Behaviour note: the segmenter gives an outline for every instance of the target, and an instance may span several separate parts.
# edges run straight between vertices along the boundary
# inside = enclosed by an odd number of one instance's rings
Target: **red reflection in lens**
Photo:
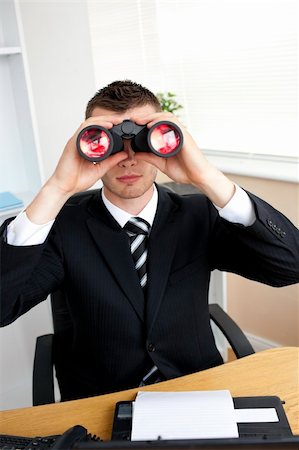
[[[150,138],[151,144],[154,150],[162,154],[168,154],[176,150],[180,142],[180,138],[179,134],[175,128],[170,125],[166,124],[161,124],[156,127],[152,132]]]
[[[92,128],[85,131],[82,135],[80,139],[80,147],[82,152],[87,156],[93,158],[93,157],[98,158],[104,156],[107,152],[109,148],[110,144],[110,139],[106,132],[102,130],[96,128]]]

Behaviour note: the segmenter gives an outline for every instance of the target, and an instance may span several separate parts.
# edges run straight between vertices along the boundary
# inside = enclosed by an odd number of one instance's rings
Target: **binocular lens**
[[[82,129],[78,135],[76,143],[79,154],[86,159],[90,161],[97,162],[106,159],[112,154],[122,151],[124,148],[124,140],[130,139],[132,148],[134,152],[151,152],[161,157],[167,158],[177,154],[180,150],[183,144],[183,135],[179,127],[175,124],[171,122],[165,121],[158,122],[148,129],[146,125],[139,125],[129,120],[124,120],[122,123],[115,125],[109,130],[99,125],[90,125]]]
[[[152,131],[150,135],[150,142],[154,150],[158,153],[166,155],[172,153],[177,150],[180,144],[181,140],[180,135],[175,127],[173,127],[169,124],[164,124],[162,123],[155,127]]]
[[[79,143],[82,153],[89,158],[101,158],[106,155],[110,147],[110,138],[107,133],[103,130],[99,128],[95,128],[91,127],[91,128],[86,129],[80,137]]]

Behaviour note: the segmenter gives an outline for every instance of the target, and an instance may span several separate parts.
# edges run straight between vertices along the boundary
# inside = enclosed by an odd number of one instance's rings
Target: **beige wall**
[[[281,345],[299,345],[299,284],[281,288],[274,288],[242,278],[233,274],[229,274],[227,283],[228,307],[228,312],[244,330],[254,335],[277,343]],[[283,213],[298,227],[299,223],[299,184],[233,175],[227,175],[242,187],[259,196]]]
[[[248,280],[233,274],[227,274],[227,290],[228,312],[236,321],[244,331],[256,336],[284,346],[299,346],[299,285],[278,288],[274,288]],[[299,225],[299,184],[234,175],[227,175],[242,187],[259,196],[286,215],[298,227]],[[169,181],[167,177],[160,174],[158,178],[159,183]]]

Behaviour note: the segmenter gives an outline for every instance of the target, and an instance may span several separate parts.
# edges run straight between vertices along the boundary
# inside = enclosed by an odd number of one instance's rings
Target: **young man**
[[[262,200],[244,191],[208,162],[189,133],[172,114],[162,112],[155,96],[145,88],[129,81],[117,81],[99,91],[88,103],[85,120],[67,144],[54,172],[33,201],[13,222],[3,225],[2,252],[2,271],[1,324],[7,325],[59,288],[64,291],[72,321],[72,330],[67,353],[56,368],[63,399],[76,398],[138,386],[154,368],[156,379],[170,378],[211,367],[222,362],[210,328],[208,305],[208,291],[211,270],[218,269],[233,272],[277,287],[299,282],[299,246],[298,231],[289,220]],[[178,124],[184,135],[184,145],[177,155],[166,159],[144,152],[133,153],[130,140],[124,141],[124,149],[95,165],[81,157],[76,150],[76,137],[85,126],[97,124],[109,129],[125,119],[150,127],[158,121],[167,120]],[[146,266],[147,281],[141,286],[132,258],[128,233],[124,228],[131,217],[138,217],[149,227]],[[195,185],[203,194],[182,197],[154,184],[158,168],[176,182]],[[104,188],[81,202],[66,202],[73,194],[88,189],[101,178]]]

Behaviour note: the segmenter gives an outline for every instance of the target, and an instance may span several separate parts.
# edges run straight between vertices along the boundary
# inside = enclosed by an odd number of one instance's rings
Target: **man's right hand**
[[[79,133],[82,129],[89,125],[99,125],[109,129],[122,121],[117,116],[112,115],[110,116],[92,117],[83,122],[77,131],[69,140],[66,145],[54,172],[31,203],[26,209],[26,213],[30,221],[36,224],[44,224],[54,219],[70,196],[78,192],[86,190],[91,187],[107,173],[112,168],[128,157],[125,152],[119,152],[96,164],[82,158],[79,154],[76,147],[76,140]]]

